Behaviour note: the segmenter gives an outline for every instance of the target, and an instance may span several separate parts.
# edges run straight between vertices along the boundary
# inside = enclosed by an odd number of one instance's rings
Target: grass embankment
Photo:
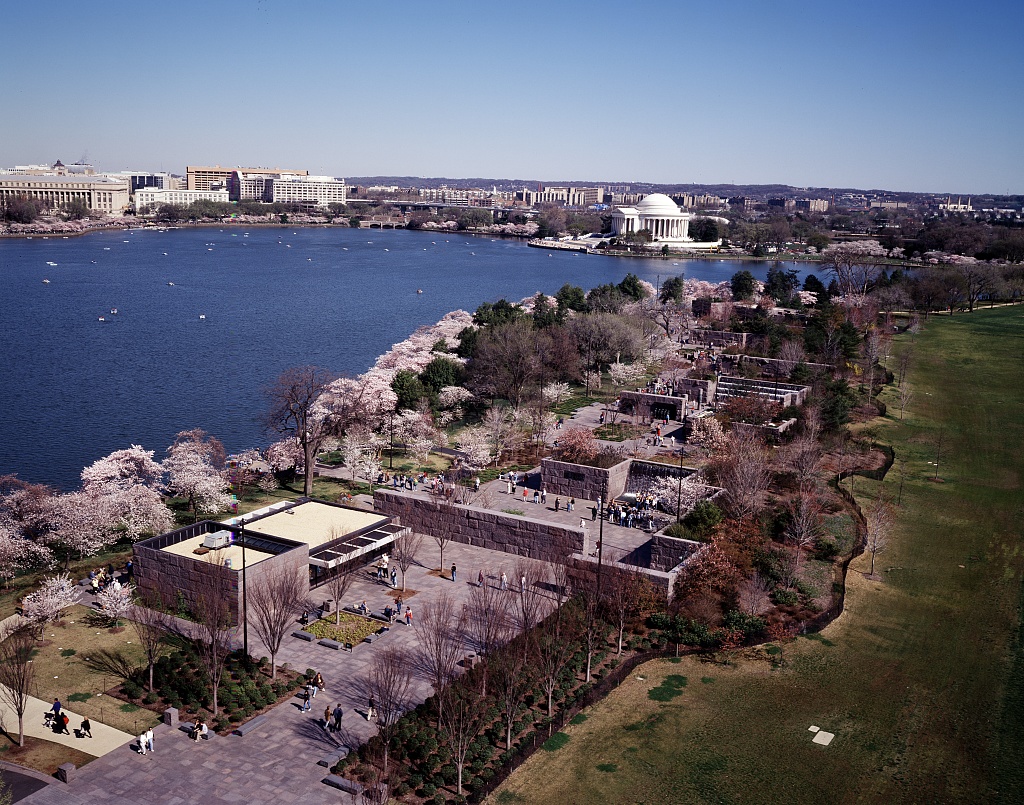
[[[846,612],[821,635],[798,639],[785,647],[785,668],[774,671],[765,655],[750,651],[731,666],[712,666],[694,658],[644,665],[581,725],[569,728],[570,740],[560,751],[535,755],[492,799],[497,802],[800,803],[843,802],[1024,802],[1024,714],[1019,687],[1024,683],[1024,648],[1016,640],[1021,600],[1022,479],[1024,468],[1024,367],[1021,362],[1024,310],[1005,308],[932,321],[916,340],[911,379],[916,395],[901,423],[898,405],[889,405],[890,415],[864,425],[869,435],[896,448],[897,466],[882,483],[886,496],[897,497],[900,461],[907,462],[901,508],[891,547],[875,562],[882,581],[866,580],[870,557],[860,556],[850,567]],[[690,683],[672,701],[658,702],[647,696],[669,674],[686,675]],[[856,495],[864,507],[875,497],[881,482],[857,478]],[[836,734],[830,747],[812,744],[811,725]],[[940,452],[938,481],[933,463]]]

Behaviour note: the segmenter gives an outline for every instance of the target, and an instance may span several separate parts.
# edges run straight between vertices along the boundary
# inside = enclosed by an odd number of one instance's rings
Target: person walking
[[[478,573],[478,587],[482,588],[484,585],[484,575],[482,570],[481,569]]]
[[[333,712],[334,722],[334,731],[340,731],[342,723],[343,713],[340,703],[338,703],[335,708]]]
[[[50,709],[54,716],[54,718],[58,718],[61,713],[62,705],[58,698],[55,698],[52,705]]]
[[[542,488],[541,493],[541,503],[542,505],[546,505],[546,488]]]
[[[528,495],[528,489],[524,488],[522,493],[523,503],[525,504],[527,503]]]
[[[154,733],[151,727],[146,733],[147,746],[149,754],[155,753],[154,744]]]
[[[570,512],[574,511],[575,505],[576,502],[574,497],[571,497],[568,503],[568,509],[566,509]]]
[[[140,733],[138,737],[139,750],[139,754],[143,756],[147,755],[147,747],[148,743],[147,738],[147,734],[144,730],[144,732]]]
[[[554,505],[554,510],[556,513],[559,512],[561,503],[560,498],[556,498]]]
[[[375,704],[375,699],[372,693],[369,697],[367,715],[367,721],[376,720],[377,718],[377,714]]]
[[[301,708],[301,712],[306,712],[311,710],[311,702],[315,692],[315,689],[311,681],[306,686],[304,693],[304,700]]]
[[[81,723],[80,727],[80,731],[83,737],[87,737],[92,738],[91,731],[91,724],[88,718],[89,717],[85,717]]]
[[[533,501],[534,505],[538,505],[540,501],[540,493],[538,490],[534,490],[533,497]]]
[[[66,713],[62,713],[59,717],[61,726],[61,734],[66,734],[70,735],[69,724],[70,719]]]
[[[394,589],[397,585],[397,569],[394,567],[392,567],[390,572],[391,586]]]
[[[406,625],[411,626],[412,624],[412,611],[410,606],[406,606],[405,615]]]
[[[508,579],[506,574],[503,570],[500,576],[500,589],[504,591],[508,590]]]
[[[454,563],[451,567],[451,578],[453,582],[453,583],[457,581],[456,580],[457,569],[455,564]]]
[[[317,672],[314,678],[313,683],[315,688],[314,693],[314,698],[317,691],[321,692],[325,692],[325,683],[321,673]]]
[[[520,590],[521,594],[526,592],[525,591],[527,579],[525,574],[521,576],[520,585]]]
[[[324,730],[330,732],[331,730],[331,710],[328,704],[324,711]]]

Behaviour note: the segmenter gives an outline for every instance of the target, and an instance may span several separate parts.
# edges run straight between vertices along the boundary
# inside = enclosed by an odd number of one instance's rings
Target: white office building
[[[346,204],[346,185],[343,179],[325,176],[282,175],[278,177],[267,177],[265,181],[270,201],[277,203],[301,204],[312,207],[326,207],[333,203]]]
[[[196,201],[204,200],[206,201],[229,202],[229,194],[227,190],[176,190],[147,187],[138,189],[134,194],[136,211],[148,206],[167,204],[186,206]]]

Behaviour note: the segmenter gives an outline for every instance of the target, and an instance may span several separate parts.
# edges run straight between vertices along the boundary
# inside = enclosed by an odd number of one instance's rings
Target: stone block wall
[[[699,552],[705,544],[696,541],[654,534],[650,542],[650,567],[655,570],[669,572]]]
[[[574,497],[579,501],[595,501],[602,497],[603,490],[608,489],[608,500],[613,500],[625,492],[630,464],[628,459],[607,469],[543,458],[541,464],[541,483],[549,495],[558,495],[564,497]]]
[[[206,561],[201,557],[175,555],[161,549],[167,545],[201,534],[223,529],[223,525],[204,521],[175,532],[138,543],[133,548],[133,575],[141,596],[156,594],[167,609],[176,610],[180,598],[189,609],[193,609],[202,595],[226,595],[232,624],[238,624],[242,603],[242,571]],[[280,567],[291,568],[308,578],[308,545],[296,543],[282,543],[283,552],[246,567],[245,575],[250,587]]]
[[[401,525],[424,534],[448,533],[454,542],[482,547],[515,555],[544,560],[553,560],[566,551],[587,553],[588,539],[585,529],[568,527],[528,517],[507,514],[477,507],[442,502],[392,490],[378,489],[374,493],[374,506],[377,511],[398,518]]]

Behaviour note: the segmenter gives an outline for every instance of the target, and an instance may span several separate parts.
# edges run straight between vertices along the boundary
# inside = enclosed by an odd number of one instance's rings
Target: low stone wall
[[[515,555],[544,560],[553,560],[567,552],[587,553],[589,545],[585,529],[568,527],[524,516],[513,515],[472,506],[448,503],[385,489],[377,489],[374,493],[374,506],[377,511],[398,518],[401,525],[425,534],[448,533],[454,542],[482,547]]]
[[[541,463],[541,484],[548,494],[575,498],[579,501],[597,501],[607,489],[608,499],[613,500],[625,491],[631,462],[627,459],[609,468],[601,468],[544,458]]]
[[[618,571],[630,574],[635,573],[638,569],[651,583],[658,594],[665,597],[666,602],[670,602],[673,596],[675,581],[678,575],[678,570],[667,572],[616,562],[608,561],[606,558],[603,562],[604,567],[609,569],[608,572]],[[572,567],[574,575],[585,574],[591,579],[596,575],[598,562],[597,557],[578,553],[572,556]]]
[[[650,540],[650,566],[652,570],[671,572],[700,551],[704,544],[696,541],[656,534]]]

